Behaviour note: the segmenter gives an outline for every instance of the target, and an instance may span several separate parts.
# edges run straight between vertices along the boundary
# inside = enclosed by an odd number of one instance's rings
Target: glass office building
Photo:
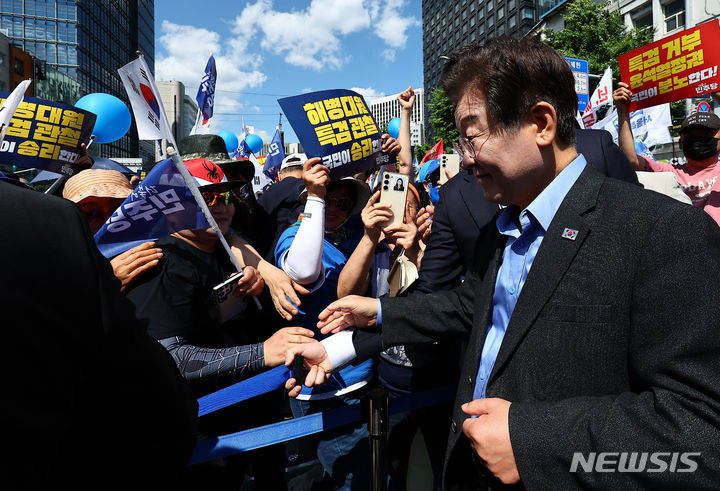
[[[422,0],[423,21],[423,67],[425,96],[427,104],[434,88],[438,87],[444,62],[442,58],[460,47],[473,43],[483,44],[490,39],[503,35],[507,35],[518,38],[528,33],[538,20],[538,0]],[[426,133],[432,132],[432,128],[426,120]],[[427,138],[432,139],[434,135],[428,134]]]
[[[137,49],[142,52],[150,69],[154,72],[154,0],[105,0],[101,1],[35,0],[0,0],[0,27],[15,45],[39,60],[45,60],[49,69],[53,69],[78,83],[81,95],[100,92],[117,96],[129,105],[122,83],[117,73],[117,69],[135,58]],[[134,124],[127,135],[115,142],[94,146],[91,153],[105,157],[141,157],[155,161],[141,150]],[[141,146],[154,155],[152,143]]]

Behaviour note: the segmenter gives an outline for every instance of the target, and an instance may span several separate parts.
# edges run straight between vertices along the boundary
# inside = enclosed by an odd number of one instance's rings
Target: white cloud
[[[403,49],[407,40],[407,28],[420,24],[416,18],[403,16],[401,12],[406,0],[375,0],[313,0],[305,10],[286,12],[273,11],[272,0],[258,0],[252,4],[248,4],[233,22],[233,31],[245,46],[257,32],[260,36],[259,43],[263,49],[284,57],[285,61],[289,64],[319,71],[325,68],[339,69],[351,58],[343,54],[341,37],[359,32],[369,28],[393,50]],[[386,61],[394,59],[395,53],[387,50],[383,54]]]
[[[382,53],[383,59],[388,63],[393,62],[395,59],[396,52],[392,49],[384,49]]]
[[[161,24],[161,34],[157,41],[165,53],[155,59],[155,75],[157,80],[164,81],[174,80],[183,82],[186,87],[186,94],[194,98],[211,51],[215,57],[217,75],[215,99],[215,114],[211,120],[212,131],[221,131],[231,120],[235,126],[236,117],[217,113],[233,113],[240,112],[244,105],[240,102],[241,92],[251,88],[258,87],[265,83],[267,76],[257,69],[263,61],[259,55],[246,52],[245,45],[238,43],[222,43],[218,33],[207,29],[175,24],[165,20]]]
[[[356,87],[349,89],[358,93],[363,96],[368,104],[378,98],[386,96],[385,92],[380,92],[375,89],[371,87],[364,88]]]
[[[374,33],[387,44],[390,48],[399,49],[404,49],[407,41],[407,31],[410,27],[419,26],[421,22],[414,17],[410,17],[402,15],[402,10],[406,1],[404,0],[371,0],[369,8],[372,22],[374,29]]]

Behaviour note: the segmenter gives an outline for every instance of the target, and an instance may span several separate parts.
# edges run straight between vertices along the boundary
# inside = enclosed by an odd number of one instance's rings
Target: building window
[[[492,28],[494,25],[494,19],[492,14],[489,14],[487,20],[487,24],[488,28]]]
[[[497,16],[498,20],[502,19],[504,16],[504,7],[500,6],[497,10]]]
[[[532,20],[534,20],[534,9],[531,7],[523,7],[521,10],[521,16],[523,20],[527,19]]]
[[[665,24],[666,34],[676,30],[684,29],[685,25],[685,19],[684,0],[675,0],[662,6],[663,8],[665,19]]]
[[[633,26],[636,28],[652,27],[653,24],[652,11],[651,7],[645,7],[647,8],[638,9],[630,14],[631,16]]]
[[[477,30],[479,36],[480,34],[480,36],[484,35],[485,31],[485,27],[483,23],[479,23]]]
[[[514,8],[515,8],[516,4],[515,0],[508,0],[507,3],[507,8],[510,13]]]
[[[470,41],[473,42],[476,40],[476,35],[475,31],[472,31],[470,35]]]
[[[486,4],[487,4],[487,8],[488,12],[490,12],[492,11],[494,6],[493,5],[493,0],[488,0]]]
[[[482,20],[484,17],[484,10],[483,8],[479,8],[478,15],[477,14],[478,20]]]
[[[470,27],[474,27],[476,23],[475,16],[472,16],[470,19]]]
[[[14,65],[15,71],[18,75],[23,75],[24,73],[24,66],[23,61],[19,59],[15,59]]]
[[[504,23],[500,22],[497,27],[496,30],[497,36],[500,36],[504,34],[505,30],[505,28]]]

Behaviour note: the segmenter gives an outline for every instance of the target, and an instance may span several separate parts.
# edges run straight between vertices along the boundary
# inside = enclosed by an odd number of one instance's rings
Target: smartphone
[[[439,184],[443,184],[448,181],[447,174],[446,176],[445,169],[447,169],[450,171],[451,176],[454,176],[459,173],[460,169],[460,161],[461,163],[460,155],[456,154],[444,154],[440,156],[439,178],[438,181]]]
[[[215,300],[216,304],[221,304],[226,301],[228,297],[232,292],[243,275],[243,271],[238,271],[231,275],[228,279],[217,285],[213,287],[213,296]]]
[[[390,209],[393,214],[392,218],[383,224],[384,227],[398,223],[403,223],[408,188],[409,176],[398,173],[385,171],[383,174],[380,185],[381,192],[379,201],[392,204]]]

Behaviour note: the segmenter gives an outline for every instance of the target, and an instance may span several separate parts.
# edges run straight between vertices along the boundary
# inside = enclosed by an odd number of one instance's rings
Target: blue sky
[[[247,2],[223,1],[155,0],[155,71],[157,80],[179,80],[185,84],[188,95],[194,98],[210,52],[216,57],[217,79],[214,115],[211,121],[213,131],[231,131],[240,136],[242,132],[241,113],[247,125],[253,126],[267,144],[272,137],[281,111],[276,99],[305,92],[337,88],[354,89],[364,95],[368,103],[378,96],[394,94],[408,87],[422,87],[421,0],[310,0],[302,1],[254,0]],[[287,120],[283,116],[283,128],[286,142],[298,141]]]

